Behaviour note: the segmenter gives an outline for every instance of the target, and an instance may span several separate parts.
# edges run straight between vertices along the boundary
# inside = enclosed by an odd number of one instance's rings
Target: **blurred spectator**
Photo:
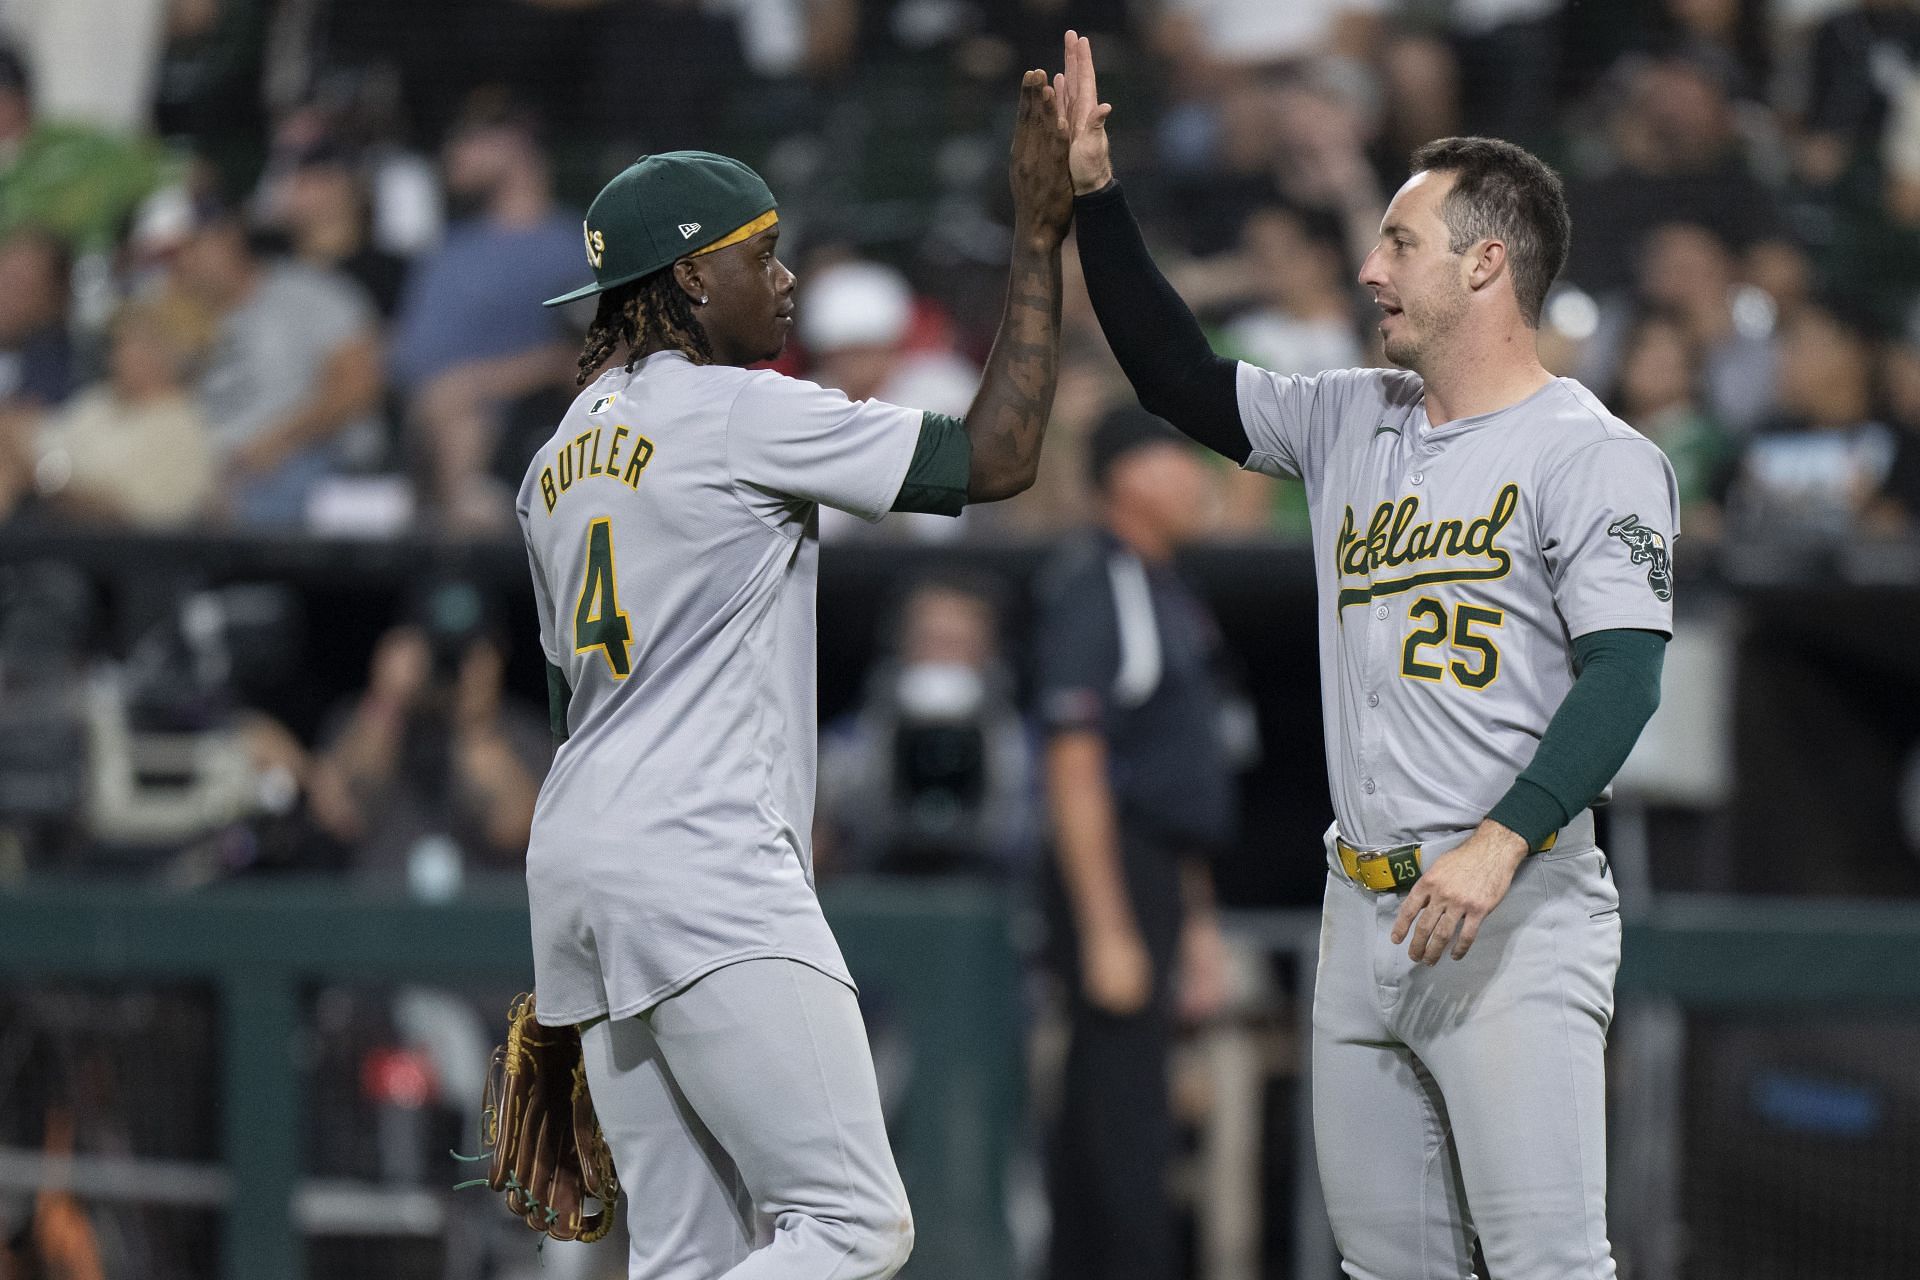
[[[578,346],[562,318],[539,304],[565,290],[581,268],[580,216],[555,204],[549,165],[530,114],[496,93],[478,94],[444,148],[446,190],[455,222],[442,246],[416,262],[406,284],[390,346],[393,375],[407,397],[414,446],[427,478],[429,500],[439,505],[456,528],[490,528],[511,520],[511,503],[504,472],[518,479],[519,458],[493,476],[489,469],[514,405],[542,392],[570,398]],[[544,436],[559,411],[543,403],[529,413]]]
[[[854,400],[875,398],[956,416],[964,415],[979,385],[980,369],[937,336],[931,344],[915,332],[917,300],[905,277],[892,268],[872,262],[844,261],[823,268],[810,279],[798,312],[799,335],[810,360],[809,375],[820,384],[838,389]]]
[[[363,458],[377,449],[379,432],[374,413],[384,391],[375,315],[363,291],[338,275],[258,255],[236,213],[206,205],[195,212],[196,224],[174,258],[172,272],[177,287],[216,316],[219,338],[198,386],[214,428],[224,472],[221,496],[231,519],[245,525],[292,526],[304,520],[309,497],[323,480],[341,470],[357,451]]]
[[[1869,510],[1869,525],[1876,533],[1891,534],[1920,530],[1920,312],[1916,313],[1903,340],[1888,344],[1881,361],[1881,380],[1888,419],[1896,434],[1894,455],[1878,496]]]
[[[1683,317],[1655,309],[1642,314],[1624,337],[1616,392],[1606,398],[1607,406],[1664,450],[1674,469],[1681,503],[1683,527],[1690,538],[1715,535],[1720,523],[1720,502],[1736,450],[1726,435],[1703,409],[1699,393],[1703,376],[1699,346]]]
[[[20,229],[0,240],[0,417],[52,407],[65,398],[71,389],[72,357],[66,312],[70,298],[70,263],[63,245],[51,235],[31,229]]]
[[[65,515],[81,520],[155,528],[183,525],[205,516],[214,493],[215,457],[211,428],[190,387],[213,339],[212,321],[200,307],[183,297],[171,295],[126,304],[112,321],[107,380],[83,390],[43,422],[36,441],[28,442],[14,474],[52,500]]]
[[[36,111],[52,120],[91,126],[126,136],[149,128],[162,44],[171,11],[193,7],[182,0],[59,0],[55,2],[0,4],[0,14],[13,30],[36,71],[34,90]],[[101,39],[102,32],[112,32],[112,39]]]
[[[1365,364],[1365,353],[1358,339],[1347,272],[1337,244],[1313,232],[1306,221],[1281,205],[1255,212],[1243,230],[1241,251],[1199,264],[1175,278],[1190,304],[1205,311],[1229,310],[1233,315],[1216,333],[1216,349],[1254,364],[1285,374],[1307,374]],[[1303,489],[1297,483],[1277,480],[1238,468],[1224,473],[1222,531],[1237,535],[1277,535],[1296,539],[1308,536],[1309,527]]]
[[[1806,181],[1817,186],[1835,183],[1856,162],[1874,163],[1881,134],[1920,72],[1920,13],[1906,0],[1862,0],[1818,24],[1808,45],[1808,96],[1804,128],[1796,155],[1797,170]]]
[[[1495,136],[1533,146],[1551,131],[1560,63],[1562,0],[1458,0],[1450,6],[1452,47],[1458,62],[1462,110],[1468,133]]]
[[[861,708],[823,733],[820,769],[820,818],[834,870],[966,874],[1005,878],[1028,869],[1038,842],[1037,787],[1028,730],[1013,700],[1014,683],[1000,650],[998,597],[990,583],[958,576],[931,576],[913,584],[890,621],[888,643],[870,675]]]
[[[1893,433],[1873,416],[1874,351],[1865,333],[1832,309],[1809,305],[1795,316],[1782,333],[1778,384],[1779,418],[1747,445],[1730,505],[1737,529],[1754,536],[1794,538],[1850,536],[1872,504],[1891,470],[1896,441]]]
[[[1588,386],[1613,386],[1619,379],[1626,338],[1644,309],[1666,312],[1685,326],[1689,342],[1700,354],[1702,408],[1727,431],[1740,436],[1752,430],[1774,412],[1776,306],[1762,290],[1738,282],[1736,261],[1724,241],[1706,226],[1671,221],[1650,229],[1640,250],[1634,285],[1611,293],[1602,299],[1598,328],[1583,351],[1577,377]]]
[[[293,257],[320,270],[334,271],[358,283],[367,293],[383,318],[391,318],[397,309],[406,269],[404,260],[372,244],[370,194],[356,158],[342,140],[322,135],[290,143],[277,158],[277,172],[263,192],[261,219],[265,225],[288,235]]]
[[[1278,205],[1253,214],[1243,229],[1241,253],[1219,264],[1237,283],[1241,298],[1222,297],[1215,302],[1244,301],[1219,331],[1223,347],[1242,359],[1280,373],[1305,374],[1363,363],[1347,275],[1339,246],[1313,233],[1303,218]],[[1189,293],[1192,305],[1207,305]]]
[[[1330,52],[1361,60],[1371,54],[1389,0],[1294,0],[1288,4],[1266,0],[1168,0],[1154,35],[1161,50],[1174,64],[1178,83],[1189,88],[1214,84],[1235,69],[1275,66]]]
[[[367,689],[324,735],[310,777],[312,815],[322,830],[353,849],[356,872],[377,879],[404,879],[428,896],[456,886],[463,867],[512,869],[524,856],[536,796],[551,754],[546,718],[506,697],[504,646],[477,587],[449,581],[422,592],[409,622],[385,634],[373,654]]]
[[[1089,445],[1091,481],[1101,498],[1103,528],[1092,542],[1067,551],[1047,575],[1037,639],[1037,696],[1047,734],[1045,784],[1055,850],[1047,887],[1053,964],[1067,986],[1070,1036],[1048,1177],[1054,1224],[1048,1275],[1054,1280],[1171,1280],[1180,1274],[1165,1181],[1174,1149],[1167,1062],[1178,1020],[1210,1017],[1225,997],[1225,953],[1213,909],[1209,857],[1231,839],[1237,806],[1223,727],[1225,700],[1214,670],[1219,635],[1205,607],[1172,566],[1173,552],[1202,528],[1206,473],[1191,445],[1146,411],[1127,407],[1103,418]]]
[[[1381,49],[1379,71],[1383,96],[1381,131],[1376,143],[1376,168],[1397,173],[1399,164],[1428,140],[1470,132],[1463,124],[1461,71],[1453,49],[1445,40],[1424,33],[1397,33]]]
[[[1356,265],[1374,243],[1386,202],[1366,148],[1374,125],[1371,107],[1350,69],[1322,63],[1238,78],[1219,95],[1219,128],[1203,149],[1182,157],[1178,132],[1163,131],[1163,144],[1175,164],[1196,172],[1176,183],[1167,196],[1167,210],[1190,251],[1208,255],[1237,245],[1246,219],[1260,209],[1281,203],[1338,235]],[[1396,173],[1405,157],[1393,157]]]
[[[36,120],[27,68],[15,51],[0,45],[0,235],[31,224],[50,232],[78,253],[109,250],[125,219],[164,180],[166,167],[161,149],[149,140],[115,137],[84,125]]]
[[[1049,538],[1088,526],[1095,518],[1093,498],[1086,485],[1086,446],[1093,427],[1112,407],[1133,401],[1132,393],[1098,330],[1090,334],[1069,320],[1064,326],[1057,386],[1037,477],[1030,491],[992,509],[992,530],[1030,537]],[[1077,255],[1071,249],[1062,257],[1069,279],[1079,274]],[[1075,308],[1073,286],[1068,287],[1064,309],[1070,318]],[[1087,308],[1083,286],[1078,290],[1081,308]]]
[[[808,377],[858,400],[872,398],[958,417],[965,416],[980,383],[980,369],[951,347],[941,324],[928,325],[907,279],[892,267],[851,259],[828,265],[812,276],[799,296],[796,325],[810,363]],[[939,539],[967,536],[980,522],[973,511],[956,520],[935,516],[901,515],[874,527],[837,511],[821,512],[822,537],[884,537],[889,535]]]
[[[584,97],[599,132],[642,153],[713,144],[716,124],[710,85],[752,82],[743,44],[738,3],[715,3],[708,0],[623,0],[605,6],[591,36],[596,66]],[[651,62],[646,93],[634,92],[633,67]],[[813,18],[805,9],[788,9],[787,20],[804,25]],[[563,59],[578,58],[578,47],[562,51]],[[673,49],[673,58],[655,58],[659,49]]]
[[[1611,71],[1597,95],[1607,106],[1604,129],[1605,149],[1568,186],[1576,233],[1566,272],[1567,279],[1592,291],[1624,286],[1650,229],[1677,221],[1707,228],[1739,252],[1778,234],[1780,219],[1773,194],[1757,175],[1738,129],[1730,91],[1731,73],[1723,60],[1699,53],[1626,57]]]
[[[1650,48],[1694,47],[1707,49],[1738,68],[1740,73],[1734,92],[1743,99],[1763,100],[1771,78],[1773,58],[1770,0],[1660,0],[1658,14],[1649,26]]]

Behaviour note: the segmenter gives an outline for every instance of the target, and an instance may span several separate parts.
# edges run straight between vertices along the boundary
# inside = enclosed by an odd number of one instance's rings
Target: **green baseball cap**
[[[544,302],[545,307],[561,305],[640,279],[682,258],[714,251],[745,239],[777,223],[777,204],[767,185],[750,167],[729,157],[702,151],[679,151],[643,156],[611,180],[591,203],[583,227],[588,262],[594,273],[594,282]]]

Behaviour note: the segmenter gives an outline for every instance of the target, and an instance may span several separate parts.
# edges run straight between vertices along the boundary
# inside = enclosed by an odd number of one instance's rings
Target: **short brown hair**
[[[1450,137],[1429,142],[1413,152],[1411,170],[1452,173],[1456,181],[1442,204],[1441,216],[1449,231],[1449,252],[1460,254],[1482,239],[1498,239],[1506,246],[1516,299],[1526,323],[1537,327],[1546,294],[1566,261],[1571,235],[1571,220],[1561,179],[1551,168],[1524,148],[1503,140],[1481,137]]]

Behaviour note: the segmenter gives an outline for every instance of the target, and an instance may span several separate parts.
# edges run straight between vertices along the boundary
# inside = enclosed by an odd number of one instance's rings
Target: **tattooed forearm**
[[[1016,249],[1005,308],[983,380],[965,420],[973,448],[969,493],[970,501],[997,501],[1022,492],[1033,483],[1057,379],[1060,329],[1061,266],[1059,253],[1023,246]]]

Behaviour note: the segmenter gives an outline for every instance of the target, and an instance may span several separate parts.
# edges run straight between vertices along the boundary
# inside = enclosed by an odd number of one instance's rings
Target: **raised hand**
[[[1054,97],[1061,127],[1069,140],[1069,165],[1074,195],[1086,194],[1106,186],[1113,178],[1105,123],[1113,107],[1099,101],[1095,70],[1089,39],[1070,30],[1065,33],[1065,73],[1054,76]]]
[[[1010,162],[1016,234],[1025,242],[1050,250],[1058,247],[1064,239],[1072,218],[1072,188],[1068,180],[1066,131],[1054,101],[1054,91],[1043,70],[1029,70],[1023,78]]]

